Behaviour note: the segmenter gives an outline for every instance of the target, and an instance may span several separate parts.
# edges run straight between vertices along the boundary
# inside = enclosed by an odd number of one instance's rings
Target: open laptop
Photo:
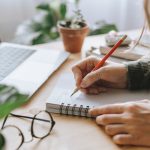
[[[69,55],[70,54],[62,50],[63,51],[60,51],[51,49],[47,50],[42,49],[38,49],[25,46],[16,45],[17,44],[15,44],[4,43],[0,44],[0,84],[4,84],[14,86],[22,93],[24,94],[28,94],[31,96],[35,93],[38,88],[44,83],[53,72],[57,70],[64,61],[68,58]]]

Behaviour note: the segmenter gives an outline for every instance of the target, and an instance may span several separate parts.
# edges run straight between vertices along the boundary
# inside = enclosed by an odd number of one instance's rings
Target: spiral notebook
[[[71,97],[70,96],[74,88],[75,84],[74,80],[73,75],[68,73],[69,74],[64,74],[58,81],[56,84],[56,86],[52,92],[46,103],[46,110],[52,113],[57,113],[69,115],[83,116],[88,117],[92,117],[88,114],[88,110],[91,108],[104,105],[115,103],[120,103],[130,101],[135,101],[139,100],[146,99],[150,98],[150,92],[148,91],[132,91],[124,90],[112,89],[108,89],[108,91],[104,93],[102,93],[98,95],[87,95],[80,92],[80,91]]]

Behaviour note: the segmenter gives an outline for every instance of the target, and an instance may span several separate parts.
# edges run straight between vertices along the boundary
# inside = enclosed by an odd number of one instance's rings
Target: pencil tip
[[[69,96],[72,97],[78,90],[78,88],[77,88],[75,89],[74,89],[73,93]]]
[[[76,92],[75,91],[69,96],[72,97]]]

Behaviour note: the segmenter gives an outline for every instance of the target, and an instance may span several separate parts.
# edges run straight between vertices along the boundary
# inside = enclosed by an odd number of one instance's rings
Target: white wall
[[[79,6],[86,19],[89,23],[91,26],[95,21],[100,20],[105,20],[110,23],[114,23],[118,26],[119,30],[127,30],[141,27],[143,24],[143,13],[142,0],[81,0],[80,6]],[[8,41],[12,39],[14,35],[15,31],[17,27],[22,21],[32,17],[35,13],[35,7],[38,2],[44,0],[1,0],[0,3],[0,39],[1,37],[3,41]],[[69,2],[69,9],[70,15],[74,9],[73,4]]]
[[[127,30],[135,28],[137,28],[143,25],[143,6],[142,4],[143,0],[82,0],[80,6],[84,13],[84,14],[89,22],[90,23],[94,23],[95,21],[103,19],[104,20],[111,23],[111,22],[116,24],[120,30]]]

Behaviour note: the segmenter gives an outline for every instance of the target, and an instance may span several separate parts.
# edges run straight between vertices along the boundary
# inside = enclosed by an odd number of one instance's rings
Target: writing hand
[[[109,62],[105,63],[104,66],[97,70],[93,72],[91,72],[92,70],[99,61],[100,60],[96,57],[90,57],[83,60],[74,66],[72,68],[73,73],[75,78],[76,84],[77,87],[82,91],[89,94],[97,94],[103,92],[107,90],[107,88],[126,88],[127,86],[127,68],[122,64],[111,63]]]

